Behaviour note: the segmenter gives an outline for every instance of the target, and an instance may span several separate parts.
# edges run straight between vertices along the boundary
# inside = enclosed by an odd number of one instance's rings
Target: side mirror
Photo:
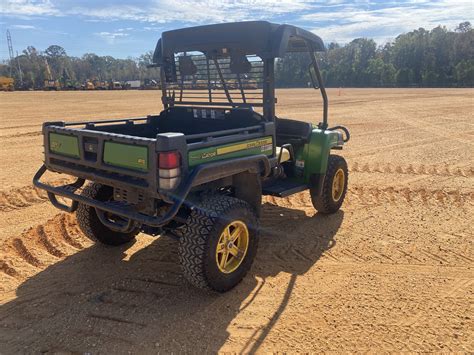
[[[311,64],[310,63],[308,69],[311,81],[311,83],[314,89],[318,90],[320,89],[318,80],[316,75],[314,66]]]

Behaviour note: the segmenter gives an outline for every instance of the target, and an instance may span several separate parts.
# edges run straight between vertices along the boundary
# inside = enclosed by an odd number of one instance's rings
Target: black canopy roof
[[[160,65],[163,61],[163,57],[169,57],[178,52],[186,52],[197,51],[209,54],[229,53],[236,52],[242,54],[255,54],[263,58],[270,58],[281,57],[287,52],[309,51],[308,43],[313,51],[325,51],[324,44],[320,37],[306,30],[290,25],[283,24],[281,25],[263,21],[244,22],[225,23],[193,27],[163,32],[162,37],[158,42],[153,57],[154,63]]]

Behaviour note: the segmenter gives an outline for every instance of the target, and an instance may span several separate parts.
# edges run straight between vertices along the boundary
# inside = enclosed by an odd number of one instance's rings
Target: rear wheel
[[[186,223],[183,235],[180,239],[179,254],[184,274],[188,281],[197,287],[210,289],[220,292],[228,291],[238,284],[246,274],[252,265],[258,247],[258,221],[255,212],[247,202],[229,196],[213,196],[205,200],[193,209]]]
[[[124,244],[134,240],[139,231],[138,228],[128,233],[123,233],[112,230],[104,225],[102,223],[97,215],[95,208],[84,204],[79,204],[76,214],[76,218],[81,231],[89,238],[111,246],[116,246]],[[82,191],[81,195],[93,199],[100,201],[109,201],[113,195],[113,189],[108,186],[96,183],[91,183]]]
[[[322,188],[322,192],[319,196],[315,187],[310,188],[311,197],[314,208],[320,213],[329,214],[334,213],[339,210],[344,200],[347,191],[348,173],[347,163],[343,157],[335,155],[329,155],[327,170]]]

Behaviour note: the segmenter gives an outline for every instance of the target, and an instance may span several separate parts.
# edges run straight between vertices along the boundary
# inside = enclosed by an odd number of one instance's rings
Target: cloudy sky
[[[183,27],[222,22],[253,20],[267,20],[272,22],[293,24],[315,32],[327,43],[334,41],[344,44],[357,37],[370,37],[381,43],[392,40],[396,35],[420,27],[430,29],[440,24],[452,29],[461,21],[474,21],[474,0],[431,0],[395,1],[361,0],[351,1],[339,0],[317,1],[295,0],[211,0],[203,1],[183,0],[0,0],[1,51],[0,58],[5,59],[8,55],[5,32],[8,28],[12,35],[14,50],[20,51],[30,44],[41,50],[52,44],[62,45],[68,54],[78,56],[91,52],[123,58],[137,56],[153,48],[162,31]]]

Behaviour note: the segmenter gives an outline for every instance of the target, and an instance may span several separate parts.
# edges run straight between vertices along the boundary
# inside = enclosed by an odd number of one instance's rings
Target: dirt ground
[[[46,201],[45,195],[31,187],[31,180],[42,159],[41,123],[46,120],[74,120],[139,116],[159,112],[161,108],[159,92],[147,91],[101,92],[26,92],[0,93],[0,160],[0,353],[76,352],[80,353],[259,352],[309,352],[474,351],[474,240],[473,235],[474,205],[474,91],[466,89],[335,89],[330,91],[330,123],[344,124],[351,130],[352,139],[341,153],[348,161],[350,171],[348,195],[341,211],[331,216],[316,215],[307,192],[282,199],[266,198],[263,208],[262,229],[259,252],[251,272],[241,284],[227,294],[211,294],[194,289],[184,281],[178,262],[177,243],[171,239],[141,235],[133,245],[111,249],[93,244],[79,232],[74,216],[59,212]],[[277,113],[281,116],[316,122],[320,116],[318,95],[312,89],[279,90]],[[64,177],[52,175],[51,180],[64,182]]]

